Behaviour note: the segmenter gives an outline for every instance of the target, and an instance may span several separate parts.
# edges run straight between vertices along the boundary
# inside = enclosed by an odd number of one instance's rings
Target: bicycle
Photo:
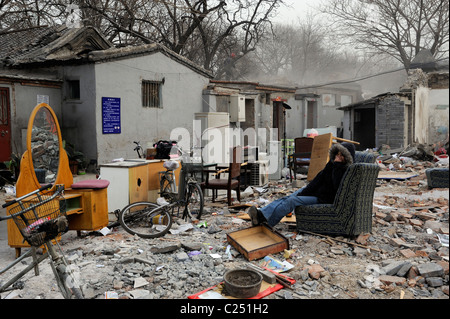
[[[0,271],[1,275],[30,255],[33,257],[33,262],[28,266],[5,283],[0,285],[0,293],[16,289],[22,289],[23,285],[18,281],[33,268],[35,269],[35,276],[39,275],[38,265],[43,261],[48,258],[58,286],[64,298],[69,299],[84,299],[82,291],[72,268],[65,257],[61,248],[56,238],[68,230],[68,221],[65,211],[65,201],[63,195],[64,185],[56,185],[56,189],[53,193],[43,192],[54,186],[50,184],[42,187],[30,193],[2,205],[3,208],[13,206],[9,208],[10,215],[4,217],[0,217],[0,221],[13,219],[24,239],[32,248],[5,268]],[[36,249],[42,246],[47,250],[38,258],[36,254]],[[53,240],[57,244],[52,244]]]
[[[135,146],[134,151],[136,151],[139,159],[144,158],[144,151],[139,141],[137,142],[135,141],[132,143],[136,144],[136,148]]]
[[[192,173],[193,165],[189,163],[182,163],[180,175],[180,184],[177,192],[174,172],[178,167],[178,162],[174,161],[168,161],[163,164],[166,171],[160,172],[160,196],[166,201],[160,205],[154,203],[143,201],[129,204],[122,209],[118,214],[118,220],[122,227],[129,233],[144,238],[155,238],[163,236],[169,231],[173,222],[174,210],[178,208],[177,218],[181,207],[183,209],[182,219],[200,220],[203,211],[204,201],[201,187],[193,177],[189,177],[187,173]]]
[[[182,162],[182,167],[180,173],[180,184],[177,192],[176,180],[174,172],[179,166],[178,162],[174,161],[168,161],[163,164],[166,171],[159,172],[160,174],[160,196],[165,199],[168,203],[172,204],[175,203],[173,207],[184,208],[182,219],[187,219],[187,218],[200,220],[203,212],[204,201],[202,189],[195,178],[193,177],[194,169],[194,164]]]

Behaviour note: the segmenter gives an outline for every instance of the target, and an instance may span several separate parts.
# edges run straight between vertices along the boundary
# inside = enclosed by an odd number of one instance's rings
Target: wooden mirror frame
[[[31,149],[32,129],[36,115],[41,108],[47,109],[52,116],[56,126],[59,144],[59,159],[57,176],[54,184],[63,184],[66,188],[70,188],[73,183],[73,176],[70,170],[68,157],[63,145],[62,137],[57,117],[52,108],[47,103],[41,103],[34,108],[30,116],[27,129],[27,148],[22,157],[20,167],[20,173],[16,185],[16,196],[19,197],[29,193],[43,186],[39,182],[35,173]]]

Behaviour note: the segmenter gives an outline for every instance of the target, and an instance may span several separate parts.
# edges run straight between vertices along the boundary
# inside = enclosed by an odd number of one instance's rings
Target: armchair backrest
[[[314,138],[308,137],[298,137],[300,138],[295,138],[294,143],[294,153],[311,153],[312,151],[313,144],[314,140]]]
[[[336,214],[340,215],[340,219],[344,219],[348,221],[346,224],[350,227],[355,227],[355,225],[366,225],[371,228],[372,213],[374,190],[375,190],[379,169],[378,165],[367,163],[355,163],[348,168],[342,180],[334,201],[334,205]],[[355,218],[353,222],[349,222],[351,218]]]
[[[233,148],[233,157],[229,167],[229,178],[230,180],[240,176],[241,166],[242,147],[238,146]]]
[[[355,163],[375,163],[376,158],[375,154],[369,152],[363,151],[356,151],[355,154]]]

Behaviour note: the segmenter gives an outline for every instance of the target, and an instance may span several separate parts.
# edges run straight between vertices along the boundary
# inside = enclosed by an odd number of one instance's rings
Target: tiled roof
[[[0,32],[0,61],[4,61],[6,59],[14,59],[24,54],[26,54],[46,45],[57,38],[59,36],[55,27],[43,26],[45,27],[38,27],[7,32],[5,33]]]
[[[91,27],[75,28],[68,28],[63,25],[58,27],[39,27],[3,33],[0,30],[0,62],[4,65],[17,65],[53,61],[76,60],[84,57],[88,50],[89,51],[109,48],[112,46],[96,29]]]
[[[2,33],[0,29],[0,65],[15,66],[30,64],[35,63],[65,61],[70,61],[83,59],[87,62],[100,62],[128,58],[136,56],[148,55],[154,53],[159,52],[203,75],[212,78],[213,76],[211,72],[199,66],[182,56],[157,43],[119,48],[114,48],[99,31],[92,27],[72,28],[68,28],[64,26],[58,27],[37,27],[28,29]]]

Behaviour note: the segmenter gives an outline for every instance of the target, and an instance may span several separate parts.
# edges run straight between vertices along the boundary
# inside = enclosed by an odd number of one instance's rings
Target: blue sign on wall
[[[102,116],[103,134],[120,134],[121,132],[120,104],[120,98],[102,97]]]

